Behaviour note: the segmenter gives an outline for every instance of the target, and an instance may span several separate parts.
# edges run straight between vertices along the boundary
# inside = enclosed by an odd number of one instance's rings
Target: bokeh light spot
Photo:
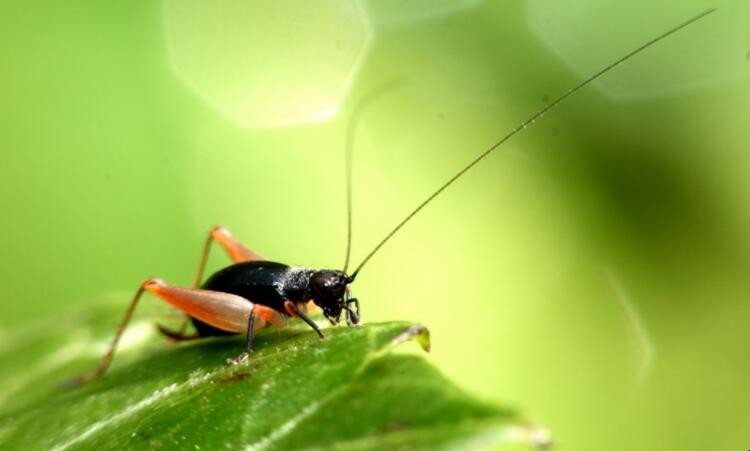
[[[375,0],[369,2],[368,9],[373,20],[378,23],[387,24],[405,24],[432,19],[457,13],[464,10],[468,10],[479,6],[484,0],[412,0],[408,1],[396,0]]]
[[[620,101],[631,101],[684,92],[705,86],[720,84],[747,77],[747,70],[735,55],[741,55],[746,41],[738,38],[744,34],[746,19],[750,10],[750,3],[736,4],[733,12],[721,7],[721,21],[715,15],[690,26],[689,30],[669,38],[591,85],[610,98]],[[633,2],[602,2],[595,0],[584,0],[574,3],[551,0],[542,0],[527,3],[526,16],[530,28],[545,46],[581,77],[589,76],[607,63],[631,51],[648,40],[707,9],[707,4],[691,0],[680,4],[669,17],[654,13],[653,3],[640,0]],[[637,22],[623,26],[622,17],[634,17],[633,11],[639,11],[635,15]]]
[[[323,120],[331,117],[344,97],[372,39],[372,30],[365,10],[359,1],[345,0],[278,0],[271,2],[239,0],[218,0],[210,2],[191,0],[165,0],[166,30],[171,62],[176,73],[195,91],[221,112],[245,127],[267,127]]]

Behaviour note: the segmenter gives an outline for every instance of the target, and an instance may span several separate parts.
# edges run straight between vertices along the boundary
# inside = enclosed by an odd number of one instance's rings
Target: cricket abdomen
[[[208,278],[201,288],[207,290],[224,292],[240,296],[255,304],[263,305],[287,315],[283,302],[289,297],[286,292],[288,288],[297,288],[289,284],[296,278],[290,276],[299,272],[299,268],[292,268],[285,264],[268,261],[246,261],[229,266],[218,271]],[[201,336],[231,335],[231,333],[216,328],[192,317],[191,319],[196,329]]]

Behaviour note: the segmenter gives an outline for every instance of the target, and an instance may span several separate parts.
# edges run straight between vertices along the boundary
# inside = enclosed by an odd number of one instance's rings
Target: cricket
[[[464,166],[418,205],[377,244],[353,270],[349,273],[349,260],[351,244],[351,167],[347,171],[347,194],[348,228],[346,259],[342,269],[317,269],[298,267],[267,260],[244,245],[223,226],[215,226],[210,230],[202,251],[195,280],[191,287],[174,286],[158,278],[150,278],[141,283],[130,303],[101,362],[93,371],[80,377],[77,383],[84,383],[98,378],[105,374],[111,363],[120,340],[143,294],[148,292],[165,301],[186,315],[182,325],[174,331],[159,325],[159,332],[177,342],[213,336],[246,334],[245,350],[238,357],[226,360],[229,364],[238,365],[247,362],[251,356],[254,333],[266,327],[284,328],[291,319],[297,318],[305,322],[322,340],[325,335],[307,313],[312,309],[319,308],[333,327],[340,323],[343,315],[347,326],[356,326],[361,320],[360,301],[352,295],[351,286],[367,262],[417,214],[439,195],[506,142],[567,100],[580,90],[626,61],[668,37],[713,13],[716,9],[709,9],[647,41],[566,91],[526,119]],[[205,266],[211,247],[216,241],[227,253],[233,264],[216,272],[203,281]],[[188,319],[192,322],[194,332],[186,333]]]

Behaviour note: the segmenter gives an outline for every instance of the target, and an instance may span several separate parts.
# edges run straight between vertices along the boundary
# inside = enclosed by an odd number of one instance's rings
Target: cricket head
[[[309,286],[312,296],[313,302],[322,309],[324,314],[329,321],[334,324],[338,324],[342,311],[346,311],[346,321],[349,326],[358,324],[360,320],[359,309],[359,302],[354,298],[350,298],[351,292],[349,285],[354,281],[353,277],[348,276],[345,272],[336,270],[319,270],[314,272],[311,277]],[[356,310],[352,309],[351,304],[355,304]]]

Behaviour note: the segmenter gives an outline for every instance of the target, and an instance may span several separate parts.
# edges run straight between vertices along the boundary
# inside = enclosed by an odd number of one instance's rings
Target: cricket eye
[[[311,287],[315,293],[319,296],[325,297],[329,297],[333,294],[335,294],[336,286],[336,279],[330,274],[324,271],[321,271],[314,274],[311,280]]]

